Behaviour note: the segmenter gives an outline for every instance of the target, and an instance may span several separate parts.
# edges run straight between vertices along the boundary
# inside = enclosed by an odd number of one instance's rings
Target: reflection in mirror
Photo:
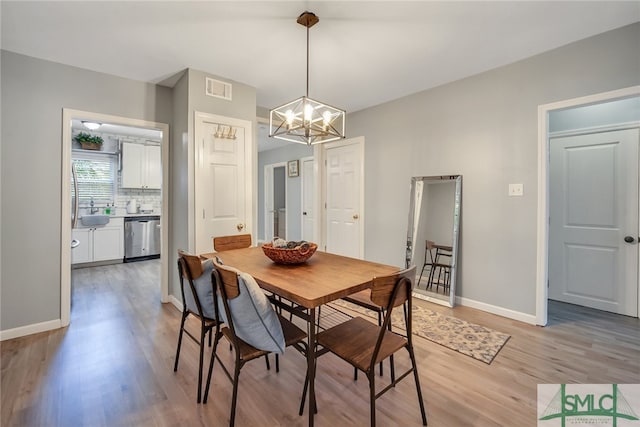
[[[414,296],[440,304],[453,307],[455,300],[455,290],[461,196],[462,175],[448,175],[444,176],[413,177],[411,183],[410,201],[406,253],[406,266],[416,264],[416,276]]]

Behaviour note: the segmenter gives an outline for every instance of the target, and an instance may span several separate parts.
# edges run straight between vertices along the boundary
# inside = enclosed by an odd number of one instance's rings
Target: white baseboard
[[[172,304],[181,312],[183,311],[183,303],[173,295],[169,295],[169,302]]]
[[[23,326],[11,329],[0,331],[0,341],[3,341],[21,337],[38,333],[57,329],[61,328],[61,319],[57,319],[49,321]]]
[[[535,315],[528,314],[481,302],[474,300],[457,296],[456,297],[456,304],[473,308],[488,312],[494,314],[511,319],[534,325],[537,324]]]

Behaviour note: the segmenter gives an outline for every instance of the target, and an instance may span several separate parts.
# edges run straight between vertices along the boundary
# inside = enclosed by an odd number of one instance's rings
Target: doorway
[[[556,274],[556,270],[550,271],[550,255],[550,235],[552,231],[550,224],[554,219],[550,216],[553,211],[551,205],[551,187],[559,185],[551,181],[551,168],[550,164],[551,138],[592,133],[599,133],[630,128],[637,128],[640,124],[640,119],[630,120],[626,118],[628,111],[613,120],[596,107],[603,106],[609,103],[640,97],[640,85],[630,88],[539,106],[538,111],[539,134],[538,193],[537,275],[536,284],[536,324],[543,326],[547,324],[549,288],[551,278],[550,273]],[[570,121],[574,121],[573,129],[569,132],[562,132],[554,128],[554,113],[561,113]],[[585,121],[575,121],[577,117],[576,113],[583,111],[591,108],[593,114]],[[637,239],[634,241],[636,255],[625,268],[637,269],[638,262]],[[635,308],[635,316],[637,316],[637,308],[640,303],[637,290],[638,283],[636,278]],[[635,223],[635,229],[637,235],[638,219],[636,214]],[[638,195],[636,190],[635,201],[637,210]],[[636,170],[638,160],[636,155],[634,160]],[[573,257],[580,251],[573,251]],[[628,254],[623,258],[629,258]],[[567,271],[564,267],[561,271]],[[573,247],[578,248],[579,244]]]
[[[270,242],[273,238],[278,237],[287,240],[288,236],[287,206],[287,196],[286,163],[277,163],[264,166],[265,186],[264,210],[265,214],[265,223],[264,227],[265,231],[265,241]]]
[[[72,239],[72,158],[72,139],[74,122],[86,121],[123,128],[134,128],[141,132],[148,130],[160,134],[161,180],[160,186],[161,201],[158,202],[157,210],[161,218],[160,222],[161,248],[168,248],[168,165],[169,137],[167,124],[134,119],[78,110],[64,109],[63,114],[62,154],[61,209],[61,292],[60,310],[61,326],[67,326],[70,320],[71,300],[71,275],[72,249],[70,243]],[[160,266],[160,293],[162,302],[168,302],[168,257],[161,255]],[[93,206],[92,208],[102,211],[106,214],[108,206]],[[86,235],[85,250],[91,241],[91,235]],[[119,156],[116,163],[118,170],[122,162]],[[115,233],[105,233],[105,237],[115,237]],[[104,254],[99,254],[98,258],[103,258]],[[118,209],[118,201],[114,200]],[[118,155],[114,150],[113,156]],[[140,187],[139,192],[145,191]],[[104,154],[105,158],[110,155]]]

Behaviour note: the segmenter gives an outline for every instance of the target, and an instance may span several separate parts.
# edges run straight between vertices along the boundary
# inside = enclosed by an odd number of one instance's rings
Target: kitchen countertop
[[[126,210],[122,209],[123,210],[118,209],[116,213],[114,214],[109,215],[110,218],[116,218],[139,217],[160,216],[162,215],[158,212],[148,213],[137,213],[133,214],[129,213],[126,213]],[[85,214],[80,213],[78,217],[80,219],[84,215],[90,215],[87,213],[83,213]],[[102,211],[97,214],[103,215]]]
[[[138,213],[134,214],[128,213],[123,213],[125,214],[121,214],[111,215],[111,217],[121,217],[125,218],[130,217],[142,217],[157,216],[161,216],[160,213]]]

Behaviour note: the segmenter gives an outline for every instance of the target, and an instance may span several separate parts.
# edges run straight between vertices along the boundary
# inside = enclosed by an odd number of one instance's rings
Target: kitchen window
[[[76,168],[78,184],[79,200],[79,204],[89,204],[92,199],[95,203],[104,204],[113,202],[115,198],[116,176],[116,172],[115,157],[102,155],[98,157],[84,154],[75,156],[73,160]]]

